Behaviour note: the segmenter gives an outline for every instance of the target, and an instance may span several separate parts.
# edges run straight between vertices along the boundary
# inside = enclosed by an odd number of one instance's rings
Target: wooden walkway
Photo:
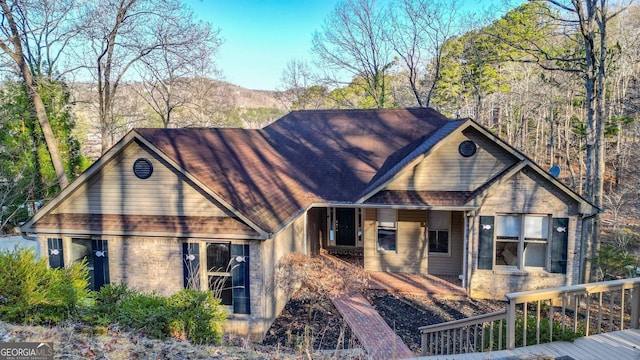
[[[490,352],[465,354],[433,356],[414,358],[417,359],[442,360],[446,359],[465,360],[483,360],[487,359],[514,360],[552,359],[573,360],[599,360],[603,359],[622,360],[640,359],[640,329],[628,329],[628,330],[605,333],[577,339],[573,342],[554,342],[546,344],[534,345],[515,349]]]
[[[355,294],[330,295],[331,300],[367,352],[368,356],[367,359],[378,360],[407,359],[415,356],[412,352],[388,325],[380,315],[362,295],[357,293]]]

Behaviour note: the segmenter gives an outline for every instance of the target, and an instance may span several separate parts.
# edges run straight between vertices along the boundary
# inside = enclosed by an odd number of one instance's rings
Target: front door
[[[356,241],[355,209],[343,208],[336,208],[336,246],[356,246]]]
[[[74,238],[72,241],[72,247],[71,251],[72,255],[72,259],[74,263],[80,262],[84,260],[86,261],[89,274],[90,288],[93,290],[98,290],[104,285],[109,283],[108,250],[106,240],[95,240],[78,238]]]

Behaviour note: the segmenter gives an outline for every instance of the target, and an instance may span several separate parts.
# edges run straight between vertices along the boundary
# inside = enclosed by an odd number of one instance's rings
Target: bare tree
[[[280,83],[281,88],[277,95],[278,98],[287,110],[319,109],[328,107],[328,92],[324,86],[320,85],[316,82],[316,76],[307,62],[302,60],[291,60],[286,65],[282,72]]]
[[[389,45],[385,38],[385,24],[383,15],[379,12],[375,5],[375,0],[342,0],[336,6],[330,16],[326,18],[321,30],[314,33],[312,44],[312,51],[316,55],[321,67],[329,73],[328,79],[340,84],[338,76],[348,74],[355,78],[362,79],[362,87],[366,94],[372,98],[377,108],[387,107],[385,74],[393,64]]]
[[[12,60],[12,64],[24,81],[28,94],[33,103],[38,121],[42,131],[55,172],[58,183],[63,190],[69,183],[57,143],[46,110],[43,100],[38,91],[39,76],[43,73],[42,65],[47,65],[47,72],[52,71],[54,62],[59,58],[54,53],[53,41],[55,32],[59,23],[66,14],[66,11],[41,14],[36,13],[32,18],[30,14],[31,9],[37,10],[42,2],[19,1],[9,2],[1,0],[0,5],[2,9],[2,21],[0,27],[3,37],[0,41],[0,49]],[[37,43],[34,49],[28,42],[28,37],[45,37],[44,42]],[[35,18],[35,22],[30,21]],[[44,49],[39,45],[44,45]],[[47,60],[45,64],[43,60]]]
[[[84,15],[85,27],[82,33],[86,45],[84,49],[84,61],[97,83],[99,121],[100,125],[102,152],[106,151],[114,140],[112,125],[118,116],[114,101],[120,85],[124,82],[129,71],[142,60],[158,52],[180,49],[199,45],[193,43],[194,37],[188,36],[194,27],[200,30],[204,28],[204,24],[195,24],[191,13],[182,2],[175,0],[102,0],[90,6]]]
[[[235,127],[240,126],[240,119],[235,119],[231,115],[237,107],[237,99],[229,84],[203,76],[200,76],[190,79],[188,94],[185,98],[187,100],[183,105],[178,116],[176,116],[176,125],[183,127]]]
[[[180,23],[165,22],[161,24],[164,28],[156,33],[158,43],[169,44],[176,38],[182,38],[182,42],[173,46],[163,46],[158,50],[141,59],[139,68],[142,79],[141,86],[139,93],[155,113],[161,120],[166,129],[172,122],[172,113],[189,102],[190,98],[197,95],[194,91],[197,87],[192,85],[193,79],[199,76],[218,77],[219,71],[215,68],[213,60],[221,43],[218,30],[213,30],[208,23],[198,23],[192,18],[190,13],[185,13],[181,19],[171,18],[167,20],[180,21]],[[182,22],[193,24],[188,31],[181,26]]]
[[[406,68],[406,78],[417,103],[421,107],[429,107],[432,95],[440,80],[444,45],[445,41],[456,33],[458,9],[458,0],[444,0],[440,1],[420,0],[398,0],[399,4],[394,2],[390,4],[389,16],[390,22],[387,37],[393,49]]]

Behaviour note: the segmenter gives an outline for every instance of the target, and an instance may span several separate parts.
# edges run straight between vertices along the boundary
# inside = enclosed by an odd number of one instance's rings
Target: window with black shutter
[[[64,260],[62,240],[61,238],[48,238],[47,241],[48,248],[47,248],[49,264],[51,268],[64,268]]]
[[[249,266],[250,262],[249,251],[249,245],[241,244],[233,244],[226,242],[210,242],[202,245],[206,246],[202,253],[204,257],[201,262],[199,243],[182,243],[183,255],[184,287],[198,289],[204,288],[212,291],[215,297],[221,299],[222,304],[233,308],[233,312],[237,314],[250,314],[250,279]],[[200,287],[200,274],[206,277],[207,285]]]
[[[494,216],[480,216],[479,238],[478,261],[478,269],[492,270],[493,266],[494,232]]]
[[[568,246],[568,230],[569,218],[553,218],[552,222],[551,239],[551,262],[550,271],[553,273],[566,273]]]

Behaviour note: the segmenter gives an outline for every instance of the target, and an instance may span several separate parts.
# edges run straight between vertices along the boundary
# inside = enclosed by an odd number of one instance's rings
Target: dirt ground
[[[172,339],[161,340],[148,338],[135,333],[120,331],[115,327],[109,329],[106,334],[97,334],[86,328],[74,323],[65,323],[54,327],[12,325],[0,321],[0,342],[53,342],[54,359],[109,359],[113,360],[146,359],[219,359],[223,360],[258,359],[300,359],[300,354],[290,350],[251,344],[241,339],[233,338],[224,338],[225,345],[221,346],[207,345],[195,345],[189,342]]]

